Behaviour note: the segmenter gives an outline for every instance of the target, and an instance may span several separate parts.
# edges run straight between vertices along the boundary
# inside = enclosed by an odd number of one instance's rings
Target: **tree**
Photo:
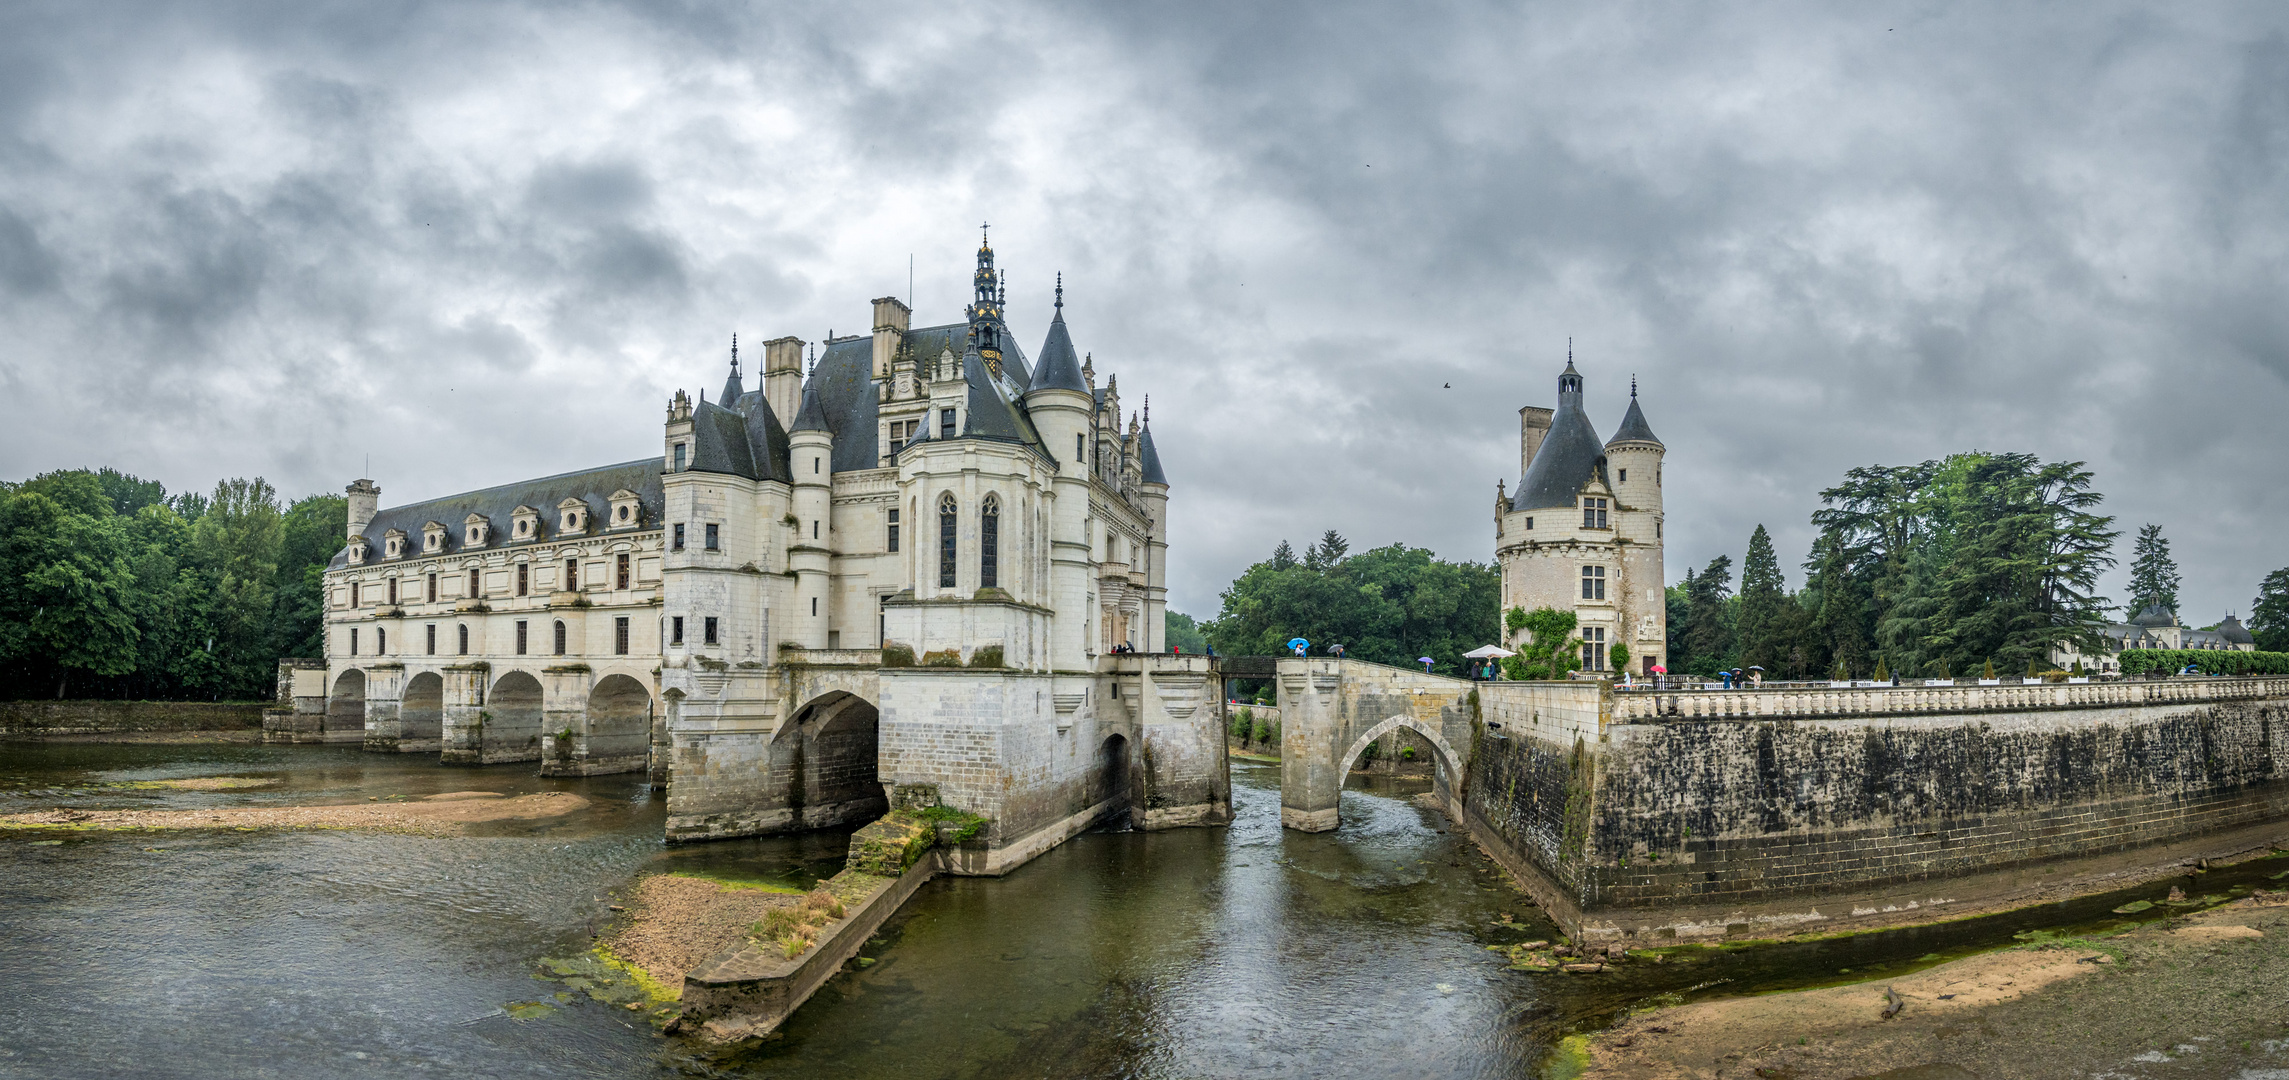
[[[2258,595],[2252,601],[2249,627],[2260,651],[2289,652],[2289,567],[2269,573],[2261,582]]]
[[[1226,656],[1282,653],[1284,641],[1301,636],[1321,647],[1341,643],[1354,658],[1410,667],[1416,656],[1433,656],[1435,668],[1456,672],[1466,665],[1460,654],[1496,639],[1500,574],[1488,564],[1444,562],[1425,549],[1392,545],[1350,556],[1343,538],[1331,533],[1313,547],[1311,557],[1299,562],[1276,551],[1272,559],[1250,566],[1223,594],[1220,615],[1204,627],[1208,641]]]
[[[2139,530],[2133,544],[2133,559],[2130,570],[2131,594],[2126,608],[2133,617],[2147,602],[2158,601],[2169,611],[2176,613],[2181,579],[2178,567],[2171,554],[2169,542],[2162,534],[2162,527],[2157,524],[2145,524]]]
[[[1739,598],[1738,637],[1741,661],[1777,673],[1784,658],[1785,632],[1789,629],[1782,611],[1788,603],[1785,585],[1769,535],[1760,523],[1752,534],[1743,563]]]
[[[1735,613],[1730,595],[1731,561],[1730,555],[1718,555],[1699,574],[1691,577],[1688,589],[1687,641],[1690,651],[1692,671],[1706,675],[1732,666]]]
[[[1275,550],[1269,562],[1272,568],[1278,570],[1285,570],[1298,564],[1289,542],[1283,539]]]
[[[1165,612],[1165,639],[1170,648],[1189,653],[1206,653],[1208,641],[1192,617],[1180,612],[1169,610]]]
[[[118,676],[134,670],[139,633],[131,606],[134,576],[128,557],[127,538],[91,476],[83,473],[84,482],[31,484],[0,499],[0,662],[18,678],[41,677],[51,682],[53,697],[64,697],[74,676]],[[47,490],[65,495],[70,504],[50,497]],[[93,491],[94,499],[73,498]]]

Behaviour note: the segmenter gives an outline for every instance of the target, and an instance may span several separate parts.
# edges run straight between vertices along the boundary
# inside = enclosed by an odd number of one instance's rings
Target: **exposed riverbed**
[[[1294,1076],[1518,1077],[1541,1069],[1560,1040],[1666,992],[1689,997],[1844,981],[2009,943],[2015,931],[2107,919],[2118,898],[1970,923],[1617,967],[1599,976],[1518,972],[1489,948],[1553,933],[1458,831],[1406,799],[1423,784],[1403,781],[1345,792],[1341,830],[1307,836],[1278,827],[1277,767],[1236,762],[1233,828],[1082,835],[1005,879],[941,879],[926,886],[854,963],[767,1042],[724,1053],[658,1035],[641,1019],[537,977],[541,959],[581,954],[636,877],[666,870],[805,889],[840,868],[846,832],[666,848],[659,840],[664,809],[638,776],[541,780],[526,765],[447,769],[424,757],[365,754],[353,748],[0,742],[0,810],[200,810],[377,801],[484,789],[506,796],[576,794],[590,805],[558,818],[480,822],[455,838],[340,830],[0,831],[0,1076],[658,1076],[679,1072],[763,1077]],[[275,782],[204,790],[147,784],[205,776]],[[2222,871],[2200,886],[2229,889],[2239,880]]]

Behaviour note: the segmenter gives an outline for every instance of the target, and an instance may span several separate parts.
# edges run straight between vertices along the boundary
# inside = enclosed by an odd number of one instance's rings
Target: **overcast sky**
[[[674,389],[720,386],[728,338],[864,332],[872,297],[909,291],[922,324],[958,319],[980,221],[991,220],[1020,338],[1037,353],[1059,270],[1075,339],[1152,417],[1172,485],[1172,605],[1206,618],[1229,579],[1278,543],[1341,529],[1356,550],[1403,540],[1455,559],[1490,559],[1495,481],[1518,477],[1516,408],[1551,403],[1570,335],[1600,433],[1618,425],[1633,373],[1667,457],[1668,577],[1743,547],[1761,521],[1798,584],[1818,493],[1854,464],[1907,463],[1976,447],[2087,461],[2125,531],[2162,522],[2185,570],[2184,614],[2198,625],[2247,606],[2261,575],[2289,563],[2289,390],[2289,6],[2239,5],[1171,4],[944,5],[277,2],[219,5],[10,1],[0,8],[0,476],[106,463],[184,489],[259,473],[293,496],[373,475],[387,505],[659,452],[662,409]]]

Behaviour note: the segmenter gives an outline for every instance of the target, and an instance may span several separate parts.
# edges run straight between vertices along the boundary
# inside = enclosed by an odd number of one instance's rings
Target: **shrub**
[[[1271,731],[1270,726],[1260,720],[1253,722],[1251,733],[1251,738],[1246,741],[1262,744],[1268,743]]]
[[[1625,645],[1617,643],[1610,647],[1608,655],[1608,667],[1617,673],[1625,671],[1629,662],[1631,655]]]
[[[908,668],[916,666],[916,655],[914,649],[908,645],[897,643],[886,642],[883,647],[882,667]]]
[[[1889,682],[1890,676],[1885,659],[1879,655],[1872,677],[1873,682]]]
[[[2235,650],[2154,650],[2135,649],[2122,651],[2118,660],[2124,674],[2173,673],[2191,665],[2206,674],[2239,675],[2289,674],[2289,652],[2247,652]]]
[[[964,666],[958,649],[948,649],[946,650],[929,651],[922,654],[919,666],[927,668],[959,668]]]
[[[1402,761],[1412,762],[1416,757],[1416,753],[1413,745],[1401,746],[1399,756]]]
[[[1265,741],[1267,745],[1277,745],[1281,739],[1279,722],[1274,722],[1269,726],[1268,735],[1259,734],[1259,741]]]
[[[1004,666],[1004,648],[999,644],[979,647],[973,651],[969,664],[971,668],[999,668]]]

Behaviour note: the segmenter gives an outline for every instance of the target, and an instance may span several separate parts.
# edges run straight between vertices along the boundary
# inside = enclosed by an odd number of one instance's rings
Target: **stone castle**
[[[1098,821],[1126,819],[1143,828],[1221,821],[1230,813],[1213,673],[1206,658],[1163,654],[1169,487],[1145,414],[1124,419],[1117,383],[1076,350],[1063,315],[1062,283],[1041,355],[1030,361],[1010,334],[992,248],[981,241],[966,322],[916,329],[899,299],[875,299],[871,334],[826,338],[805,373],[803,340],[766,341],[758,388],[745,387],[734,342],[730,373],[716,401],[673,395],[659,456],[380,510],[372,481],[350,484],[349,543],[329,568],[325,668],[297,674],[297,697],[324,703],[299,737],[362,740],[368,749],[440,753],[449,764],[539,760],[550,775],[650,770],[668,786],[669,839],[729,837],[865,821],[895,798],[938,803],[992,820],[956,869],[999,873]]]
[[[1549,608],[1576,613],[1581,671],[1618,671],[1627,666],[1644,673],[1661,664],[1666,638],[1662,481],[1663,446],[1644,418],[1633,380],[1629,405],[1613,438],[1601,441],[1586,412],[1584,380],[1570,358],[1558,381],[1558,408],[1521,407],[1521,478],[1515,493],[1498,483],[1494,546],[1501,573],[1501,604],[1504,610]],[[1510,631],[1508,646],[1522,645],[1526,631]]]

